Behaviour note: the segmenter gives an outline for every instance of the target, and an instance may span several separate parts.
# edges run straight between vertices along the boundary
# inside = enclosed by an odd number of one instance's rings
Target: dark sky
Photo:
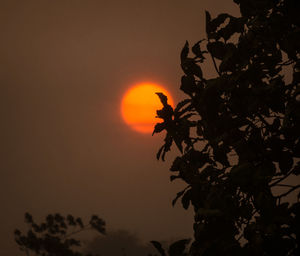
[[[230,0],[130,0],[126,1],[56,0],[2,0],[0,8],[0,29],[1,33],[0,48],[0,113],[1,117],[0,136],[1,175],[0,182],[1,223],[0,246],[0,255],[17,255],[12,233],[16,227],[22,227],[24,211],[28,211],[38,218],[54,212],[67,213],[87,217],[94,213],[106,220],[108,229],[124,229],[138,234],[142,240],[181,238],[192,235],[192,213],[184,211],[181,206],[172,208],[171,201],[183,184],[169,182],[169,166],[174,154],[170,154],[166,163],[156,161],[155,154],[162,142],[162,137],[139,134],[126,127],[119,114],[121,96],[130,85],[140,81],[150,81],[157,82],[169,89],[176,101],[183,97],[179,90],[181,74],[179,56],[186,39],[194,43],[205,36],[204,10],[209,10],[213,16],[221,12],[228,12],[237,16],[238,8]],[[213,71],[204,67],[208,73]]]

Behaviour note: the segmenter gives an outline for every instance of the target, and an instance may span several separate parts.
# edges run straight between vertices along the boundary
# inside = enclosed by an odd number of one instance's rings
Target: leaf
[[[192,48],[192,52],[194,53],[196,57],[200,58],[201,62],[206,58],[202,55],[205,53],[206,53],[206,51],[202,51],[200,46],[201,42],[202,42],[206,39],[203,39],[199,41],[195,44],[194,45]]]
[[[152,136],[156,133],[160,133],[162,131],[166,128],[164,121],[163,123],[157,123],[154,128],[152,135]]]
[[[21,234],[20,230],[16,229],[15,228],[14,235],[16,236],[20,236]]]
[[[214,57],[221,60],[223,59],[226,53],[226,48],[225,44],[219,41],[215,42],[211,42],[207,44],[207,48],[208,50],[212,55]]]
[[[156,117],[159,118],[163,119],[164,121],[168,121],[167,122],[172,120],[173,110],[171,106],[169,105],[165,106],[167,107],[163,107],[163,109],[159,110],[156,111],[157,115]]]
[[[170,245],[168,252],[169,252],[169,256],[183,256],[187,246],[190,241],[190,239],[184,239],[177,241]]]
[[[156,92],[156,93],[158,96],[160,100],[163,105],[163,106],[167,106],[169,104],[167,103],[168,99],[167,96],[160,92]]]
[[[85,227],[84,226],[82,221],[81,218],[76,218],[76,222],[78,223],[81,228]]]
[[[244,23],[242,19],[243,18],[236,18],[231,16],[230,19],[229,23],[223,28],[222,28],[216,33],[221,37],[223,37],[226,42],[234,33],[239,33],[243,31],[244,29]]]
[[[157,250],[160,254],[162,256],[166,256],[164,249],[162,247],[161,243],[160,243],[156,241],[150,241],[151,244],[152,242],[152,244]]]
[[[208,38],[215,38],[216,32],[218,28],[227,18],[231,17],[230,15],[226,13],[222,13],[218,15],[215,19],[211,19],[209,12],[205,11],[206,21],[206,33]]]
[[[179,198],[181,197],[190,186],[187,186],[185,189],[177,193],[176,197],[174,198],[172,202],[172,206],[174,206]]]
[[[293,164],[293,160],[292,156],[289,152],[285,151],[282,151],[280,155],[279,162],[279,167],[282,173],[285,174],[292,168]]]
[[[185,62],[187,58],[189,51],[189,45],[187,40],[181,52],[180,59],[181,57],[181,62]]]
[[[202,70],[200,66],[193,62],[191,64],[190,70],[192,71],[193,75],[194,75],[201,79],[203,78],[203,74]]]
[[[68,216],[67,214],[67,220],[69,225],[74,226],[76,225],[75,221],[73,216],[69,214]],[[48,220],[48,217],[47,218]]]
[[[178,120],[180,117],[181,116],[187,112],[191,111],[192,107],[191,103],[191,99],[186,99],[178,103],[174,111],[174,120]],[[185,108],[182,107],[186,106],[185,107]]]
[[[172,202],[172,206],[174,206],[179,198],[184,194],[185,190],[178,192],[176,196],[173,200]]]
[[[209,13],[207,11],[206,13],[206,32],[209,39],[213,38],[216,39],[217,39],[217,30],[218,28],[226,19],[231,17],[230,15],[225,13],[219,14],[216,18],[211,20],[211,17]]]
[[[182,144],[183,138],[181,136],[177,136],[173,138],[174,141],[177,147],[182,154],[183,150]]]
[[[30,215],[27,211],[25,214],[25,222],[31,224],[29,223],[33,223],[33,220],[32,215]]]
[[[159,150],[156,155],[157,160],[159,160],[162,152],[163,151],[165,146],[163,145]]]
[[[195,92],[196,88],[195,80],[193,76],[191,75],[184,75],[186,76],[182,76],[181,80],[181,84],[180,89],[187,94],[191,95]]]
[[[92,215],[89,224],[90,222],[91,227],[97,230],[99,233],[104,234],[106,233],[105,228],[105,222],[100,218],[96,215]]]
[[[171,182],[176,179],[181,178],[179,175],[172,175],[171,174],[170,179]]]
[[[177,112],[183,107],[187,104],[191,102],[191,100],[190,99],[186,99],[178,103],[174,111]]]
[[[172,165],[170,169],[171,172],[175,172],[180,171],[181,164],[184,162],[182,158],[180,157],[176,157],[172,164]]]
[[[206,31],[207,35],[210,34],[211,30],[210,26],[211,16],[209,12],[207,11],[205,11],[206,19]]]
[[[182,195],[181,201],[183,208],[187,210],[190,204],[192,194],[192,190],[191,189],[187,191],[186,192],[183,196]]]
[[[183,70],[186,75],[190,76],[194,75],[200,78],[201,80],[203,77],[203,75],[201,67],[195,63],[195,60],[191,59],[187,59],[186,61],[181,63],[182,70]]]

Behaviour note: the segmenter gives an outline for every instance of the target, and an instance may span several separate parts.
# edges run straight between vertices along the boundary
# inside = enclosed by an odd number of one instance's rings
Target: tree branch
[[[270,187],[272,187],[276,185],[285,179],[291,174],[293,173],[293,169],[289,171],[286,175],[281,178],[280,178],[276,181],[271,184],[270,183]]]
[[[289,194],[293,191],[299,188],[300,188],[300,185],[296,185],[298,186],[295,186],[288,191],[284,193],[279,196],[276,197],[279,198],[279,199],[283,197],[288,195]]]
[[[283,184],[277,184],[277,186],[288,187],[293,188],[294,186],[293,185]]]
[[[90,224],[87,225],[82,227],[81,229],[77,230],[65,235],[64,238],[65,239],[73,235],[81,232],[87,230],[92,229],[90,226]]]

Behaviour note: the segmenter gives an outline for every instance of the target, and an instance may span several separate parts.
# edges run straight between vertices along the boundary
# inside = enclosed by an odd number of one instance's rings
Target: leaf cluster
[[[179,199],[186,210],[191,204],[195,212],[194,235],[195,240],[190,249],[190,255],[296,255],[299,251],[299,193],[295,203],[287,203],[285,198],[299,189],[300,127],[300,15],[300,2],[295,0],[235,0],[241,11],[241,17],[236,17],[223,13],[214,18],[206,11],[206,37],[191,47],[187,41],[181,52],[181,65],[183,72],[180,89],[186,94],[187,98],[177,104],[175,110],[168,104],[166,96],[158,94],[163,104],[163,109],[157,111],[157,117],[163,120],[155,126],[154,133],[166,131],[164,144],[157,153],[157,158],[164,160],[174,141],[181,154],[174,160],[170,169],[172,173],[171,180],[181,179],[189,185],[175,197],[173,204]],[[217,76],[207,79],[200,68],[211,59]],[[281,193],[275,193],[278,187],[286,190]]]
[[[16,229],[14,233],[16,242],[21,250],[27,254],[25,255],[30,255],[30,253],[34,253],[34,255],[49,256],[82,256],[84,255],[73,248],[81,246],[80,240],[73,238],[74,235],[83,231],[92,229],[104,235],[105,233],[105,223],[102,219],[95,215],[93,215],[88,223],[84,224],[81,218],[76,218],[70,214],[65,217],[59,214],[50,214],[46,217],[44,222],[37,224],[29,213],[25,213],[25,221],[28,225],[28,231],[24,235],[20,230]],[[89,254],[88,256],[93,256]]]
[[[187,247],[190,242],[190,239],[183,239],[175,242],[170,245],[167,251],[165,250],[160,242],[156,241],[151,241],[152,245],[154,246],[161,256],[186,256],[188,255],[187,251]]]

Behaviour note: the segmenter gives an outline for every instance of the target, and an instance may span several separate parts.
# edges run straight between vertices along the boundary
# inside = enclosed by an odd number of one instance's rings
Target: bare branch
[[[279,199],[286,196],[295,190],[299,188],[300,188],[300,185],[296,185],[298,186],[295,186],[288,191],[284,193],[279,196],[276,197],[279,198]]]

